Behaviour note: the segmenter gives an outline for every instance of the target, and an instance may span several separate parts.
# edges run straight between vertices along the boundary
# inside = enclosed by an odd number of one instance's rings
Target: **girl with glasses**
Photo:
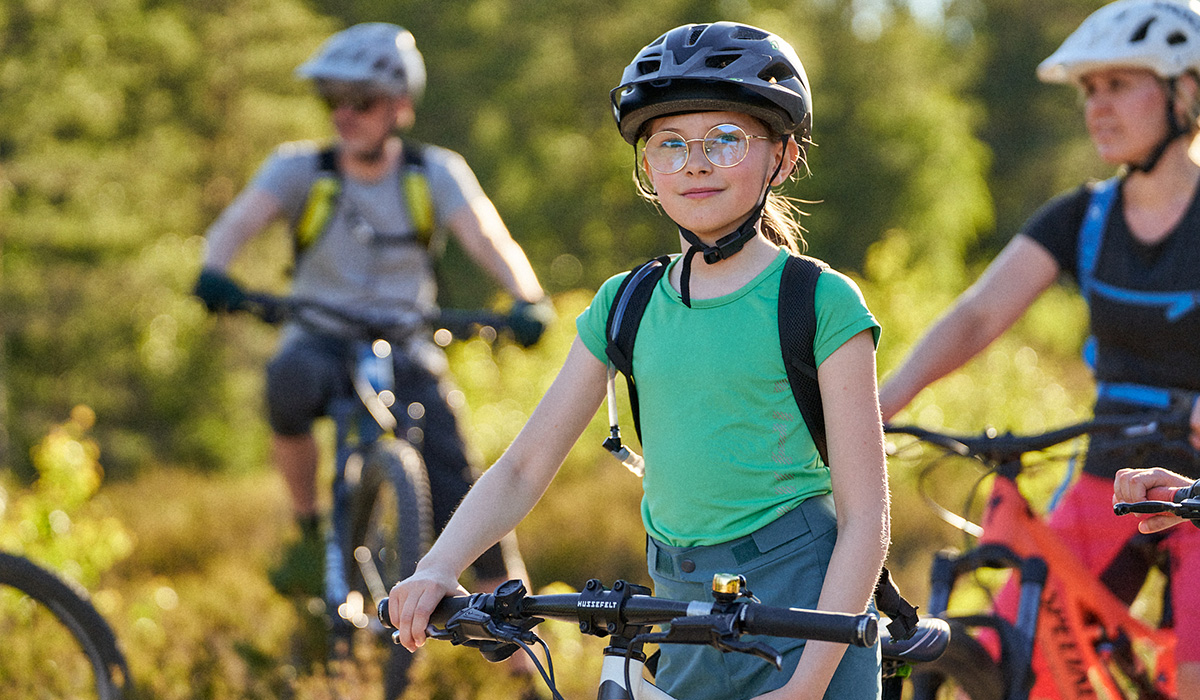
[[[674,28],[640,51],[610,97],[619,132],[636,150],[639,187],[659,204],[677,228],[681,248],[650,297],[635,346],[645,466],[642,517],[648,536],[648,564],[658,595],[706,601],[714,572],[745,574],[756,596],[766,604],[860,613],[868,609],[889,540],[888,494],[873,358],[879,327],[852,281],[829,269],[818,276],[814,349],[826,423],[828,464],[822,459],[796,405],[782,357],[778,326],[780,280],[785,261],[804,244],[788,203],[771,191],[805,166],[811,126],[811,99],[807,77],[793,49],[777,35],[746,25],[722,22]],[[608,280],[577,320],[578,336],[559,375],[513,444],[473,488],[414,576],[392,588],[390,610],[401,642],[412,649],[424,643],[428,616],[443,596],[459,592],[457,577],[471,559],[513,528],[533,508],[606,395],[606,321],[623,274]],[[879,649],[794,640],[770,640],[786,659],[782,673],[759,658],[682,645],[664,645],[656,683],[685,700],[741,698],[876,698],[879,693]]]

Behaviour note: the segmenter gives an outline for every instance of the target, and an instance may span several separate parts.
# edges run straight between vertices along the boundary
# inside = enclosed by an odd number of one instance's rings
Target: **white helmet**
[[[387,23],[362,23],[337,33],[326,40],[316,52],[296,70],[298,76],[319,81],[331,81],[360,83],[380,92],[393,95],[408,95],[414,98],[420,98],[425,86],[426,74],[423,59],[410,32],[396,25]]]
[[[1145,68],[1165,79],[1172,79],[1189,70],[1200,68],[1200,0],[1118,0],[1096,10],[1064,42],[1056,51],[1038,66],[1037,75],[1043,81],[1053,83],[1076,83],[1085,73],[1102,68],[1118,66]]]

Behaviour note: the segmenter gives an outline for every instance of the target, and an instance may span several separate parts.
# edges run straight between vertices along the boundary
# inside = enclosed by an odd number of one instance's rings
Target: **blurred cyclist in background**
[[[415,142],[401,134],[415,122],[414,104],[425,87],[425,66],[410,32],[392,24],[366,22],[332,35],[296,73],[311,82],[328,107],[337,139],[328,149],[307,141],[280,145],[241,193],[208,229],[206,254],[195,292],[212,312],[238,310],[246,301],[245,291],[225,273],[241,247],[276,220],[285,219],[293,232],[296,254],[291,296],[380,320],[435,312],[437,292],[432,260],[442,232],[449,230],[470,257],[515,299],[510,318],[516,340],[524,345],[534,344],[555,314],[530,264],[462,156],[449,150]],[[315,481],[319,453],[310,428],[344,379],[348,331],[332,316],[322,334],[291,324],[284,329],[277,353],[267,368],[267,401],[273,437],[272,459],[286,481],[301,536],[270,576],[282,593],[317,595],[321,592],[323,559]],[[417,403],[425,407],[423,451],[432,487],[435,526],[440,530],[468,489],[473,475],[454,413],[447,401],[447,360],[431,339],[420,338],[396,352],[397,408]],[[495,546],[474,563],[478,588],[489,591],[509,577],[501,550]]]
[[[928,332],[880,388],[880,403],[886,421],[908,404],[921,389],[966,363],[1014,324],[1062,272],[1073,276],[1089,305],[1091,334],[1085,353],[1097,381],[1095,416],[1165,409],[1189,410],[1194,444],[1200,444],[1200,241],[1200,120],[1200,2],[1171,0],[1117,0],[1093,12],[1037,70],[1040,80],[1077,86],[1082,97],[1084,122],[1099,157],[1119,170],[1117,175],[1100,183],[1089,182],[1054,198],[1033,215],[977,281]],[[1200,476],[1200,453],[1184,455],[1160,445],[1143,452],[1109,447],[1102,436],[1092,436],[1083,470],[1051,515],[1049,523],[1094,575],[1113,567],[1124,546],[1137,534],[1137,520],[1115,516],[1110,507],[1114,478],[1121,467],[1163,466],[1194,479]],[[1200,531],[1177,527],[1162,542],[1171,555],[1171,600],[1177,634],[1178,687],[1184,700],[1200,696]],[[996,603],[1000,612],[1016,610],[1016,590],[1011,585]],[[1048,673],[1042,673],[1031,697],[1053,696]],[[1138,576],[1124,575],[1122,598],[1130,598],[1142,583]]]

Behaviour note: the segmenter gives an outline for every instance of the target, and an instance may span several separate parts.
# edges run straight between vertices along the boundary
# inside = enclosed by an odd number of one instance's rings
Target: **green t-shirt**
[[[717,544],[750,534],[791,510],[805,499],[832,491],[828,467],[822,463],[795,401],[784,367],[778,331],[778,290],[787,252],[782,250],[776,260],[752,281],[732,294],[712,299],[692,299],[692,308],[685,307],[665,274],[653,292],[638,330],[632,363],[638,384],[644,457],[646,462],[642,516],[648,534],[673,547]],[[819,276],[816,294],[817,322],[814,351],[818,366],[841,345],[863,330],[871,329],[877,343],[880,329],[853,280],[829,269]],[[605,329],[610,307],[625,273],[608,279],[575,322],[582,342],[598,359],[607,363]]]

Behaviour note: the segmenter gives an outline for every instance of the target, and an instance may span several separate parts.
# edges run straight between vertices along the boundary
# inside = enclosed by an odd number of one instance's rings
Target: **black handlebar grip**
[[[1181,503],[1185,500],[1195,498],[1200,495],[1200,479],[1187,486],[1177,489],[1173,496],[1173,503]]]
[[[390,620],[389,605],[389,599],[385,597],[379,603],[377,607],[377,616],[382,625],[388,629],[395,629]]]
[[[441,601],[430,617],[430,623],[438,625],[443,625],[456,613],[467,607],[475,600],[477,596],[447,596]],[[395,629],[390,620],[389,598],[382,598],[377,607],[377,617],[386,629]]]
[[[844,613],[748,606],[743,617],[744,628],[747,633],[782,637],[807,639],[847,644],[862,647],[874,646],[878,638],[878,618],[870,614],[855,615]]]

